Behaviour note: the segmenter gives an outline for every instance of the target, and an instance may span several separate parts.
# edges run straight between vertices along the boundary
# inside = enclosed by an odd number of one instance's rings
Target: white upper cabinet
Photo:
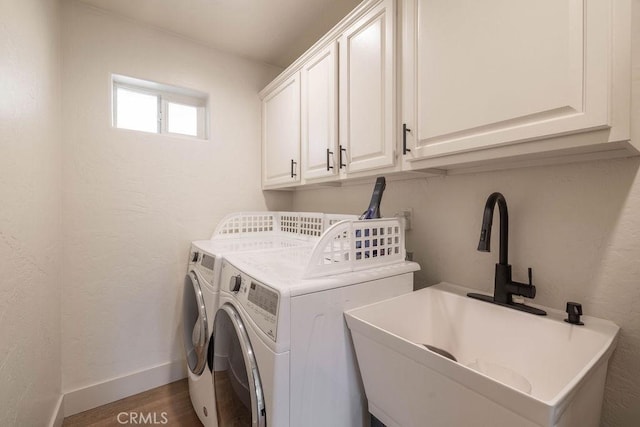
[[[346,29],[339,38],[340,62],[340,144],[346,151],[346,171],[350,173],[393,166],[394,158],[396,120],[395,73],[395,1],[385,0],[378,4]]]
[[[535,1],[513,0],[407,0],[403,13],[403,121],[408,126],[406,160],[433,158],[499,147],[552,137],[610,128],[612,124],[612,76],[613,0],[541,0]]]
[[[397,29],[396,0],[365,0],[260,93],[263,103],[263,188],[273,189],[297,186],[310,183],[325,183],[354,177],[359,178],[383,172],[391,172],[400,170],[395,158],[397,121],[396,74],[396,33]]]
[[[293,184],[300,181],[300,88],[299,73],[295,73],[272,89],[262,100],[262,166],[263,186],[282,184]]]
[[[303,179],[308,180],[332,176],[338,173],[339,166],[336,162],[338,158],[337,130],[338,124],[338,83],[337,79],[338,69],[337,43],[330,44],[301,66],[301,120],[302,142],[302,169]]]
[[[640,143],[631,140],[632,100],[639,96],[640,89],[631,85],[632,52],[640,43],[634,39],[639,24],[632,19],[632,0],[365,0],[260,93],[263,103],[263,187],[273,189],[367,177],[382,173],[406,172],[406,176],[468,172],[638,155]]]

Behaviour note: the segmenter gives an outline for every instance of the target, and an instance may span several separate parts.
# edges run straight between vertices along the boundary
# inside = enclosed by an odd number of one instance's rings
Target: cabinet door
[[[411,150],[406,159],[434,157],[506,145],[536,139],[608,127],[609,81],[612,0],[486,0],[481,2],[469,0],[408,0],[403,12],[403,120],[412,131],[407,135]]]
[[[301,102],[302,156],[302,168],[304,180],[331,176],[337,174],[339,167],[334,160],[338,158],[337,147],[337,115],[338,111],[337,98],[337,67],[338,63],[336,43],[332,43],[303,65],[301,71],[302,98]]]
[[[262,151],[263,163],[262,167],[263,173],[263,185],[271,185],[300,182],[299,170],[300,152],[300,89],[299,74],[297,73],[277,87],[262,100],[263,130],[263,144]]]
[[[395,2],[391,0],[384,0],[346,30],[340,38],[340,144],[347,149],[347,172],[354,172],[390,166],[394,165],[395,117]]]

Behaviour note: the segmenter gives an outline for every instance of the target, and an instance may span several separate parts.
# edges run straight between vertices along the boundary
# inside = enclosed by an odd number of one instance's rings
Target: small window
[[[113,126],[117,128],[163,134],[187,136],[202,139],[207,139],[207,116],[206,112],[208,96],[201,92],[119,75],[113,75]]]
[[[168,102],[168,132],[193,136],[198,136],[198,109],[194,106]]]

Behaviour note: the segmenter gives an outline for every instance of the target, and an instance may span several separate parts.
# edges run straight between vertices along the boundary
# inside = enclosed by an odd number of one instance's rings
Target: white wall
[[[60,396],[60,295],[61,287],[59,262],[61,258],[60,195],[60,88],[59,3],[55,0],[0,1],[0,425],[39,426],[47,424]]]
[[[489,194],[497,190],[505,194],[509,208],[510,234],[509,262],[513,265],[514,280],[527,282],[527,267],[533,267],[533,281],[537,288],[536,303],[563,310],[568,300],[581,302],[585,314],[612,320],[622,328],[618,344],[609,366],[601,424],[614,427],[640,426],[640,158],[626,159],[501,171],[488,173],[388,182],[382,205],[383,215],[389,216],[408,206],[414,209],[413,229],[407,233],[407,246],[423,269],[416,276],[416,287],[447,281],[471,287],[490,294],[493,290],[494,266],[498,257],[498,213],[496,208],[491,254],[477,252],[484,203]],[[370,184],[295,192],[293,210],[314,211],[330,211],[359,214],[368,206],[374,180]],[[632,70],[632,139],[640,140],[640,25],[634,25]],[[634,0],[632,22],[640,23],[640,0]]]
[[[73,2],[65,2],[63,12],[63,121],[63,231],[65,241],[63,283],[63,391],[68,392],[132,373],[183,359],[182,338],[179,326],[182,285],[190,241],[209,237],[221,216],[233,211],[290,208],[291,196],[284,194],[263,195],[260,188],[260,103],[257,92],[281,70],[254,63],[212,50],[183,38],[104,13]],[[210,94],[211,140],[205,142],[115,129],[111,128],[110,73],[116,73],[199,90]]]
[[[619,343],[610,365],[602,423],[612,426],[637,425],[640,415],[640,282],[640,182],[638,158],[609,161],[435,178],[388,182],[382,205],[382,215],[391,216],[401,208],[412,207],[414,211],[413,229],[407,233],[407,246],[423,268],[415,281],[419,287],[444,281],[465,285],[489,293],[493,291],[494,266],[498,257],[498,214],[496,209],[491,254],[477,252],[484,203],[492,191],[501,191],[505,196],[509,207],[510,227],[509,261],[514,267],[514,279],[526,282],[526,267],[533,267],[533,279],[538,291],[535,302],[564,311],[566,301],[581,301],[585,314],[610,319],[622,328]],[[294,195],[294,210],[361,213],[368,205],[374,179],[369,184],[330,189],[299,191]]]

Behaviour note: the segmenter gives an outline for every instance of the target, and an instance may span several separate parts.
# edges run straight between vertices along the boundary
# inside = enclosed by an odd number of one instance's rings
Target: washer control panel
[[[277,320],[280,298],[278,292],[272,288],[253,279],[224,260],[222,267],[222,283],[228,284],[225,290],[235,297],[236,301],[245,309],[251,318],[265,334],[275,341],[277,334]]]
[[[278,294],[274,291],[261,284],[254,281],[250,281],[248,293],[248,301],[272,315],[276,317],[278,302]]]

